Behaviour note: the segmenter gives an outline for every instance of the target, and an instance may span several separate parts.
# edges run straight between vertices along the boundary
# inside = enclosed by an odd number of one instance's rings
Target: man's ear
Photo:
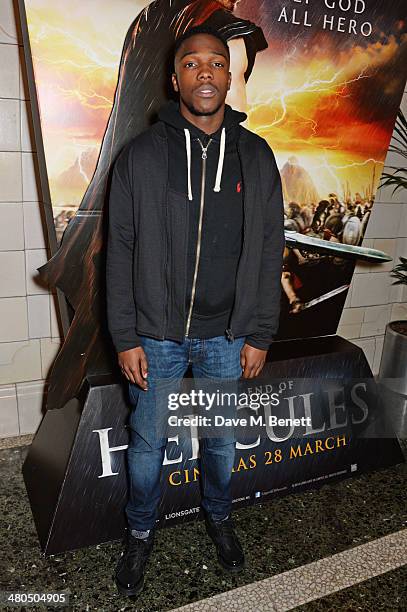
[[[229,70],[229,74],[228,85],[227,90],[230,90],[232,78],[232,74]]]
[[[178,84],[177,77],[176,73],[172,73],[171,78],[172,83],[174,91],[176,92],[180,91],[179,90]]]

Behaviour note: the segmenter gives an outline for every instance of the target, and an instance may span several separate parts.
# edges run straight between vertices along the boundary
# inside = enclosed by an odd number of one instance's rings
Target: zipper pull
[[[210,138],[206,146],[204,147],[200,139],[198,138],[197,138],[202,150],[202,158],[203,160],[207,159],[207,150],[212,140],[212,138]]]
[[[226,334],[226,335],[229,341],[234,341],[234,336],[230,327],[225,330]]]

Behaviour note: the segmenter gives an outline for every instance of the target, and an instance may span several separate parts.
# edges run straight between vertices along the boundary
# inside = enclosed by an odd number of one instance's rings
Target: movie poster
[[[71,0],[68,11],[63,0],[25,0],[27,18],[42,125],[42,133],[59,249],[40,270],[43,280],[63,291],[74,313],[66,339],[54,365],[48,405],[59,407],[76,394],[86,374],[109,371],[114,357],[104,315],[104,218],[111,166],[124,145],[154,121],[159,108],[173,94],[170,79],[174,40],[193,25],[207,25],[220,31],[231,46],[244,43],[245,63],[236,67],[226,102],[248,114],[246,126],[265,138],[275,152],[284,187],[287,244],[282,281],[282,307],[278,339],[319,336],[336,332],[356,260],[348,255],[361,247],[405,84],[407,57],[403,0],[388,3],[383,0],[275,0],[271,1],[245,0],[235,4],[232,0],[157,0],[150,4],[131,1]],[[326,245],[322,251],[306,245],[311,242]]]

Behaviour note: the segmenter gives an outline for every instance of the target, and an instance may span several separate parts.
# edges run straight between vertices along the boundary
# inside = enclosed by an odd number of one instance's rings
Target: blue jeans
[[[129,497],[126,509],[127,518],[130,529],[145,531],[155,527],[158,508],[161,497],[160,477],[167,439],[157,434],[156,423],[158,418],[164,417],[156,412],[168,410],[161,401],[156,401],[157,380],[161,384],[164,378],[171,386],[171,392],[178,391],[186,371],[191,363],[194,378],[221,379],[237,380],[241,377],[240,352],[246,339],[242,337],[230,341],[224,336],[219,336],[208,339],[187,339],[182,343],[169,340],[158,340],[141,335],[141,343],[148,360],[148,391],[142,391],[138,385],[129,382],[129,397],[134,407],[130,417],[130,439],[127,455],[129,482]],[[207,514],[214,520],[221,520],[231,512],[231,478],[235,455],[235,440],[234,435],[220,438],[206,437],[200,440],[202,498],[202,506]]]

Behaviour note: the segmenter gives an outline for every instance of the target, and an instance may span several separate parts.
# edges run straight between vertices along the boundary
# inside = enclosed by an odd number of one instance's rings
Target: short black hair
[[[228,59],[230,60],[230,53],[227,41],[217,30],[208,26],[196,26],[189,29],[176,39],[173,50],[173,54],[174,64],[175,66],[175,57],[180,47],[184,41],[195,35],[200,34],[205,34],[210,35],[218,39],[223,45],[226,51]]]

